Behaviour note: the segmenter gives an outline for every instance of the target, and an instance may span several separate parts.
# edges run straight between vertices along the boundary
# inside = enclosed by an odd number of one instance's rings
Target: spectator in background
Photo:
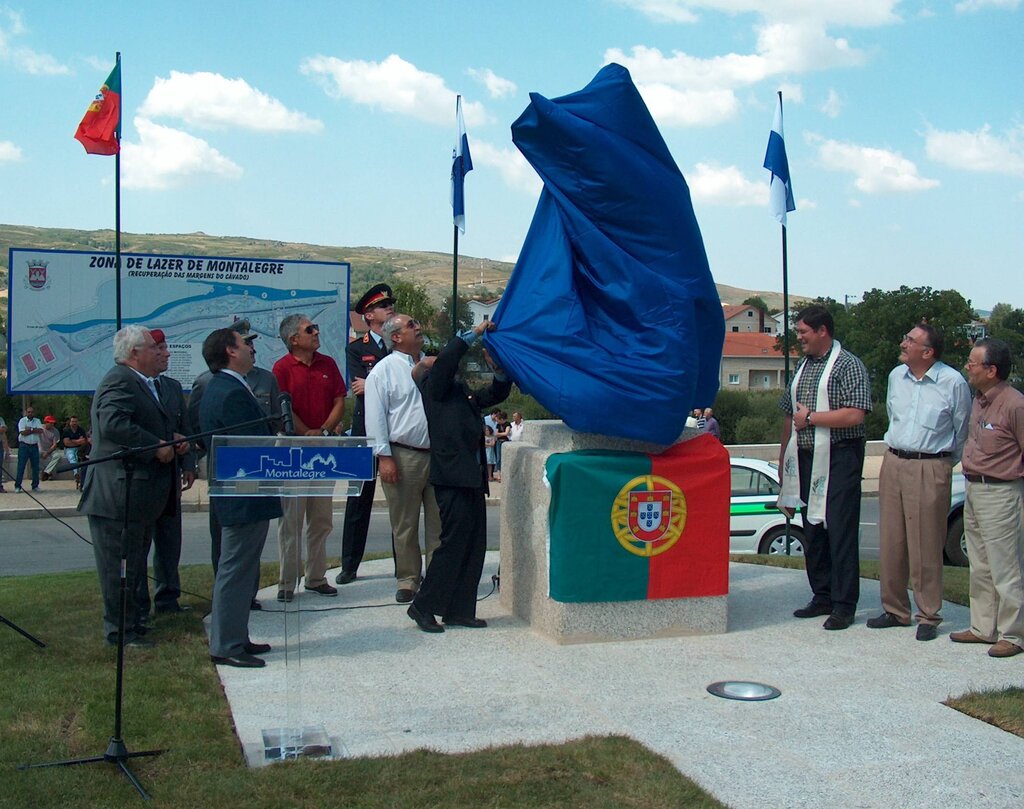
[[[495,481],[500,482],[501,478],[502,448],[503,444],[509,440],[510,433],[507,413],[503,411],[499,410],[494,413],[495,427]]]
[[[51,415],[46,415],[43,420],[43,432],[41,436],[40,445],[41,461],[45,464],[41,476],[43,481],[50,480],[64,456],[61,441],[61,430],[57,425],[57,419]]]
[[[6,462],[10,452],[7,434],[7,427],[4,419],[0,416],[0,493],[7,492],[2,482],[6,473]]]
[[[86,446],[88,442],[85,430],[80,425],[77,416],[71,416],[61,435],[61,442],[66,460],[71,464],[76,464],[85,459],[79,456],[85,453],[81,449]],[[83,469],[75,469],[74,474],[77,489],[82,490]]]
[[[509,441],[521,441],[524,427],[525,425],[521,413],[517,411],[512,413],[512,420],[509,426]]]
[[[484,427],[484,439],[486,456],[486,460],[488,471],[488,481],[495,481],[494,474],[496,459],[496,455],[495,448],[496,440],[493,428],[485,424]]]
[[[23,417],[18,421],[18,458],[15,482],[15,491],[22,491],[22,485],[26,464],[32,464],[32,490],[37,491],[39,487],[40,473],[40,443],[43,431],[42,422],[34,416],[34,411],[31,405],[25,408]]]
[[[703,413],[703,417],[705,421],[705,427],[706,431],[721,441],[721,433],[719,424],[716,418],[714,417],[712,408],[709,407],[704,409]]]

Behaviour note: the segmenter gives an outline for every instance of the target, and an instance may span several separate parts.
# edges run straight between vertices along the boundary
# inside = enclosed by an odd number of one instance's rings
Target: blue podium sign
[[[344,484],[343,496],[358,492],[363,481],[373,479],[375,475],[375,461],[372,449],[363,437],[243,437],[217,436],[213,439],[208,467],[211,494],[217,496],[249,496],[256,494],[287,496],[333,496],[337,483]]]

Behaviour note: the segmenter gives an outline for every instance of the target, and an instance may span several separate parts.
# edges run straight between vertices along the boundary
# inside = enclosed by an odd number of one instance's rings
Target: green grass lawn
[[[215,668],[211,665],[201,618],[206,603],[185,597],[198,611],[159,618],[154,650],[126,649],[123,737],[130,751],[167,748],[164,756],[131,760],[130,765],[159,807],[438,807],[719,807],[723,805],[678,772],[668,760],[625,737],[590,738],[559,745],[501,747],[457,756],[422,750],[394,757],[292,762],[254,770],[246,766]],[[106,763],[18,772],[20,764],[102,755],[112,734],[115,650],[101,641],[99,594],[94,572],[51,575],[0,579],[0,613],[47,642],[43,650],[0,625],[0,670],[3,676],[0,704],[0,808],[140,806],[138,794],[116,767]],[[208,567],[182,568],[183,590],[209,594],[212,582]],[[276,578],[276,566],[264,566],[265,583]]]

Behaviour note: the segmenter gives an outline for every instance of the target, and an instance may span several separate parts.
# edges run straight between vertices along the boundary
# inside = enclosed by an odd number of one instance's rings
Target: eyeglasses
[[[309,324],[303,330],[307,335],[311,335],[315,333],[319,333],[320,330],[317,324]]]
[[[903,336],[903,341],[914,343],[919,345],[923,348],[931,348],[933,347],[929,344],[917,341],[912,335],[908,333]]]

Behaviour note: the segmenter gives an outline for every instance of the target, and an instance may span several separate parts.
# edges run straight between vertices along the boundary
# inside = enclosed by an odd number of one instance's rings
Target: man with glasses
[[[430,483],[430,445],[426,415],[421,395],[412,378],[412,369],[422,358],[423,336],[418,322],[404,314],[395,314],[386,321],[382,331],[391,353],[375,365],[365,384],[366,432],[372,437],[380,475],[388,505],[393,537],[396,574],[396,602],[411,603],[422,580],[423,565],[419,543],[419,518],[421,507],[424,513],[427,566],[440,541],[441,521],[433,487]]]
[[[351,428],[351,436],[365,436],[365,380],[374,366],[388,354],[382,331],[384,323],[394,314],[394,297],[391,287],[384,283],[373,286],[354,306],[355,312],[363,317],[368,329],[363,337],[349,343],[346,349],[347,370],[350,377],[351,390],[356,399]],[[360,494],[347,499],[342,540],[341,570],[335,583],[343,585],[354,581],[364,553],[376,486],[376,480],[364,481]]]
[[[953,642],[990,644],[989,656],[1000,658],[1014,656],[1024,651],[1024,584],[1022,570],[1024,539],[1024,396],[1006,382],[1012,366],[1009,346],[1002,340],[989,338],[978,341],[970,353],[966,368],[968,379],[976,391],[962,463],[967,481],[964,520],[970,575],[970,628],[949,635]]]
[[[961,374],[941,361],[945,341],[935,328],[921,322],[903,337],[899,365],[889,374],[886,404],[890,424],[884,438],[889,449],[882,461],[879,483],[880,531],[880,575],[882,614],[867,621],[869,629],[911,626],[910,600],[907,591],[908,578],[914,594],[918,641],[928,641],[936,638],[943,595],[943,555],[953,467],[959,462],[967,435],[970,400],[969,388]]]
[[[347,391],[343,378],[334,360],[318,351],[320,346],[319,329],[305,314],[294,314],[282,319],[278,333],[289,351],[272,368],[280,388],[291,395],[295,433],[301,436],[332,436],[344,413],[344,401]],[[283,497],[283,515],[279,523],[280,571],[277,600],[289,603],[293,598],[299,575],[303,521],[307,524],[305,575],[305,590],[325,596],[337,596],[337,590],[326,581],[326,541],[333,527],[332,497]]]

